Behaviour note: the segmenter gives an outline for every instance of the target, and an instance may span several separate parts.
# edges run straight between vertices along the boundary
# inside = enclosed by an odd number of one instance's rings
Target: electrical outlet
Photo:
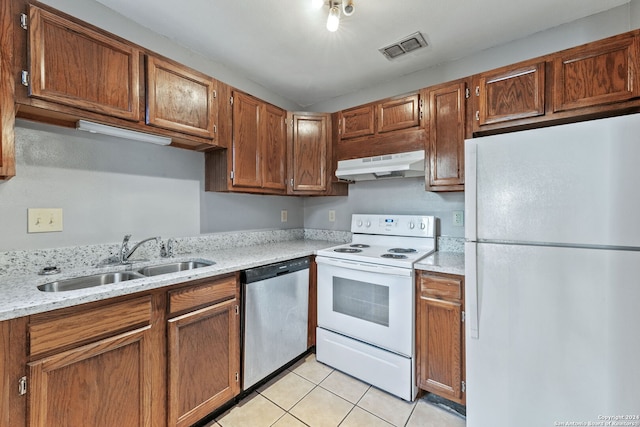
[[[329,210],[329,222],[335,222],[335,210]]]
[[[61,208],[44,209],[32,208],[28,208],[28,227],[27,232],[30,233],[53,232],[59,232],[63,230],[63,212]]]
[[[281,222],[287,222],[288,213],[287,210],[281,210]]]
[[[453,226],[464,226],[464,211],[453,211]]]

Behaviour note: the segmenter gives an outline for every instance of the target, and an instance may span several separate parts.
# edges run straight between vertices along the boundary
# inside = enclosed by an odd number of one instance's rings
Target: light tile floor
[[[466,423],[464,418],[424,400],[418,400],[412,403],[404,401],[316,361],[315,355],[311,354],[245,398],[238,404],[207,425],[207,427],[296,427],[300,426],[321,427],[401,427],[464,427]]]

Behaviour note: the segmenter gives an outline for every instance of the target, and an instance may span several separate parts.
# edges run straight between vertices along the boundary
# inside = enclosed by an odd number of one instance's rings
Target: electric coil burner
[[[316,352],[317,360],[411,402],[416,397],[414,347],[415,326],[414,319],[415,312],[414,263],[435,251],[435,218],[431,216],[383,215],[353,215],[351,229],[353,236],[351,243],[318,251],[316,259],[317,265],[317,317]]]
[[[360,249],[355,248],[351,247],[347,247],[345,248],[342,247],[334,249],[334,252],[343,253],[358,253],[363,251]]]
[[[406,255],[393,253],[386,253],[381,255],[382,258],[399,259],[406,259],[407,257]]]
[[[388,250],[389,253],[404,254],[417,252],[417,250],[412,248],[393,248]]]

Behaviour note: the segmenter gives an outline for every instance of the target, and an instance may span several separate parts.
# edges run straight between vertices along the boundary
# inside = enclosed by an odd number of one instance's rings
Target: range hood
[[[370,157],[339,161],[335,175],[341,180],[355,181],[374,180],[383,178],[406,177],[416,177],[425,175],[425,150],[416,151]]]

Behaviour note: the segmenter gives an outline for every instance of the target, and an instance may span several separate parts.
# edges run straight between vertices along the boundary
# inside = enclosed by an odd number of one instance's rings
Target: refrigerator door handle
[[[465,140],[465,147],[465,217],[466,221],[465,230],[465,239],[468,241],[477,241],[477,147],[477,141],[469,140]]]
[[[477,243],[467,242],[465,245],[465,298],[466,320],[469,328],[470,338],[479,339],[479,315],[478,292],[477,261]]]

